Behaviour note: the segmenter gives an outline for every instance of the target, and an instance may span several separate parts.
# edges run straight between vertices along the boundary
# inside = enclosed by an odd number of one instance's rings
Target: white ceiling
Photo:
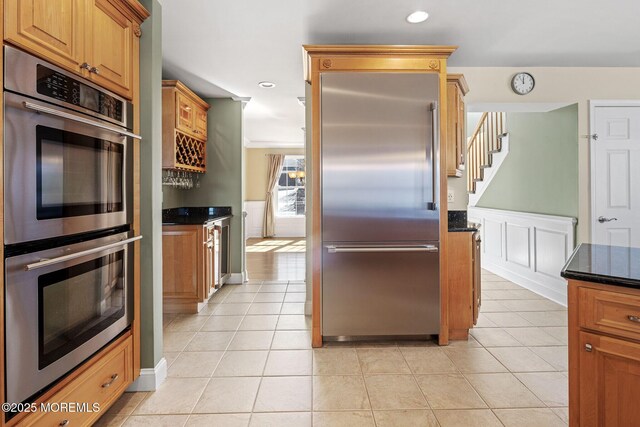
[[[245,110],[245,139],[260,146],[298,144],[303,142],[304,110],[296,97],[304,97],[301,44],[452,44],[461,46],[450,59],[450,66],[640,66],[640,0],[308,0],[162,0],[163,20],[163,65],[165,78],[178,78],[203,97],[252,97]],[[408,25],[404,17],[418,9],[429,11],[430,17],[424,24]],[[275,89],[262,89],[256,84],[265,80],[277,83]]]

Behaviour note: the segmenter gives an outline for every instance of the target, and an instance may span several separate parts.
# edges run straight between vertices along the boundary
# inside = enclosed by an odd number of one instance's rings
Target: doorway
[[[592,101],[590,105],[591,147],[591,243],[616,246],[640,247],[640,215],[637,208],[640,204],[640,170],[637,166],[640,162],[640,101]]]

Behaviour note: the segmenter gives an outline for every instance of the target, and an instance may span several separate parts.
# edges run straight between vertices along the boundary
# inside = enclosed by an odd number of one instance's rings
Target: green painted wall
[[[179,207],[184,206],[184,195],[188,190],[179,189],[168,186],[162,186],[162,195],[163,193],[162,207],[163,209]]]
[[[482,207],[563,216],[578,217],[578,105],[574,105],[545,113],[507,113],[507,127],[509,134],[509,153],[496,175],[476,206]]]
[[[144,237],[141,242],[141,368],[154,368],[163,357],[162,324],[162,231],[161,227],[162,191],[161,181],[162,149],[162,19],[160,3],[156,0],[143,0],[142,3],[152,15],[141,25],[142,35],[140,41],[140,91],[141,133],[142,139],[140,143],[141,163],[140,185],[141,189],[141,233]]]
[[[184,206],[231,206],[233,214],[231,222],[230,251],[232,273],[244,273],[244,234],[242,217],[244,196],[243,191],[243,144],[242,123],[243,109],[242,102],[229,99],[210,98],[204,100],[211,105],[208,116],[207,172],[200,177],[201,187],[183,191],[182,198]]]

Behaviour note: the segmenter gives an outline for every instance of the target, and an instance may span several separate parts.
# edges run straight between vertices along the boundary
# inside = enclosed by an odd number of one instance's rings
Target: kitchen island
[[[633,248],[587,244],[581,244],[574,252],[560,274],[568,280],[569,350],[569,421],[571,426],[628,426],[638,422],[640,394],[640,248]]]
[[[232,216],[231,207],[182,207],[163,210],[163,311],[167,313],[197,313],[205,306],[209,299],[226,281],[230,275],[229,240],[230,220]]]

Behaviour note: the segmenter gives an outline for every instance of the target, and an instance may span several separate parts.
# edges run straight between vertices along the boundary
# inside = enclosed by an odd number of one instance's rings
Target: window
[[[284,161],[282,171],[278,182],[277,195],[277,216],[303,216],[305,213],[305,161],[303,156],[296,156],[286,155]]]

